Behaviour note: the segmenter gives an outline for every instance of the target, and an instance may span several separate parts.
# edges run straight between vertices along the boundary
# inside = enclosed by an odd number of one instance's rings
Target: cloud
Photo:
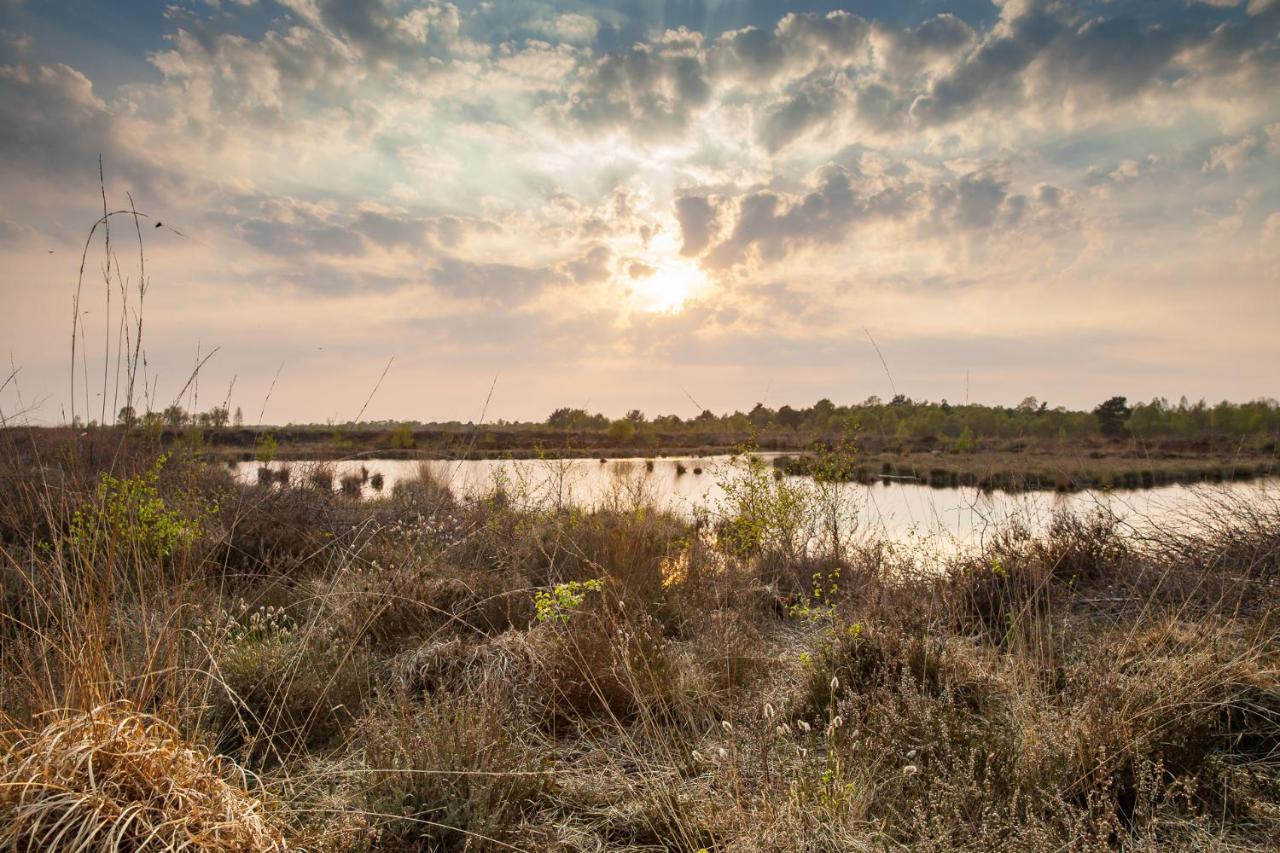
[[[1212,172],[1221,167],[1229,174],[1233,174],[1241,168],[1259,146],[1259,138],[1255,135],[1249,134],[1233,142],[1225,143],[1212,147],[1203,168],[1203,172]]]
[[[729,81],[756,85],[767,84],[785,72],[793,76],[820,64],[842,65],[862,55],[870,28],[866,19],[844,11],[834,11],[824,15],[813,13],[787,13],[771,32],[751,27],[725,33],[716,41],[711,61],[717,77]]]
[[[798,197],[771,190],[753,191],[739,198],[736,207],[736,220],[728,236],[709,250],[705,257],[711,267],[723,269],[742,263],[753,253],[766,263],[777,261],[801,246],[816,244],[831,244],[843,240],[856,222],[898,216],[906,211],[914,187],[902,185],[880,189],[863,185],[852,173],[838,166],[828,166],[817,177],[817,187]]]
[[[758,139],[771,154],[777,152],[791,142],[815,128],[829,123],[839,108],[847,99],[847,93],[837,80],[813,80],[802,84],[795,92],[771,107],[765,112],[757,132]]]
[[[566,270],[573,280],[579,284],[590,284],[597,283],[607,280],[611,275],[612,271],[610,263],[614,254],[609,247],[597,245],[590,248],[582,258],[569,262],[566,266]]]
[[[7,168],[18,164],[55,176],[69,168],[95,169],[100,152],[119,163],[115,126],[106,103],[96,95],[92,82],[81,72],[68,65],[52,64],[0,66],[0,153]]]
[[[718,233],[719,227],[719,216],[717,208],[706,196],[685,195],[677,198],[674,204],[676,217],[681,231],[682,239],[681,255],[696,256],[702,253]]]
[[[559,41],[574,44],[589,44],[595,39],[600,27],[599,21],[590,16],[578,13],[562,13],[549,20],[542,20],[534,23],[533,29]]]
[[[703,63],[700,34],[679,30],[666,32],[654,42],[607,54],[590,65],[572,91],[567,114],[587,130],[596,132],[622,129],[642,139],[664,139],[683,132],[698,113],[710,102],[712,89]]]
[[[1078,108],[1096,111],[1111,103],[1148,91],[1171,90],[1175,85],[1185,88],[1197,78],[1234,72],[1247,65],[1273,66],[1277,59],[1253,51],[1276,37],[1276,20],[1255,20],[1246,28],[1238,22],[1190,15],[1171,23],[1123,17],[1087,17],[1069,12],[1070,6],[1040,0],[1005,4],[1001,22],[970,55],[948,72],[932,81],[911,106],[911,117],[922,126],[935,126],[969,118],[976,112],[1029,103],[1047,106],[1068,101]]]
[[[525,267],[513,264],[472,262],[455,258],[444,258],[431,273],[431,282],[447,294],[465,299],[474,299],[503,305],[520,305],[535,297],[542,289],[564,281],[558,273],[548,269]]]

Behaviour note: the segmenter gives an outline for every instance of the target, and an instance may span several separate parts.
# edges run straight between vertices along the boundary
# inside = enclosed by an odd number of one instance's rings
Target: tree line
[[[1013,407],[921,401],[899,395],[886,402],[875,396],[856,404],[838,405],[825,398],[804,409],[785,405],[772,409],[760,402],[748,411],[718,414],[705,410],[691,419],[668,414],[650,418],[637,409],[614,421],[601,414],[573,408],[557,408],[543,424],[558,431],[604,431],[623,441],[645,433],[720,432],[737,433],[787,431],[820,435],[853,431],[898,440],[953,440],[961,449],[977,440],[1026,438],[1059,439],[1180,437],[1191,439],[1223,437],[1275,440],[1280,433],[1280,402],[1271,398],[1242,403],[1191,403],[1184,397],[1175,404],[1163,398],[1130,405],[1125,396],[1113,396],[1089,411],[1052,407],[1032,396]]]
[[[1013,407],[914,400],[900,394],[887,401],[873,395],[860,403],[838,405],[825,398],[808,407],[781,406],[775,409],[759,402],[748,411],[717,414],[707,409],[692,417],[667,414],[650,417],[637,408],[616,419],[580,408],[558,407],[541,423],[500,420],[486,424],[485,429],[504,431],[553,431],[561,433],[604,433],[621,444],[675,434],[743,435],[784,432],[821,436],[854,432],[887,440],[951,442],[955,448],[964,452],[983,439],[1038,439],[1063,441],[1104,438],[1175,438],[1193,440],[1223,438],[1275,442],[1280,436],[1280,402],[1270,397],[1239,403],[1157,399],[1130,404],[1125,396],[1112,396],[1090,410],[1073,410],[1028,397]],[[241,410],[218,406],[202,412],[189,412],[174,404],[161,411],[138,414],[128,407],[121,409],[116,422],[124,427],[218,429],[244,426]],[[375,421],[361,423],[361,428],[382,427],[409,432],[415,427],[442,429],[470,429],[475,425],[461,422]],[[309,429],[319,425],[289,425]]]

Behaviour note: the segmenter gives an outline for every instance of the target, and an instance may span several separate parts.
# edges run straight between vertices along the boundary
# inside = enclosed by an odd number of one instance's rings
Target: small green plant
[[[110,546],[135,548],[143,553],[164,557],[193,542],[198,534],[198,525],[178,511],[168,507],[158,491],[159,475],[169,455],[162,455],[149,470],[132,477],[118,478],[106,473],[102,474],[89,504],[78,509],[72,517],[69,534],[71,543],[82,552],[90,555]]]
[[[800,600],[789,606],[789,612],[792,617],[805,622],[814,623],[830,621],[834,624],[835,612],[835,603],[839,595],[841,570],[838,564],[828,572],[817,571],[812,574],[812,593],[800,593]]]
[[[563,624],[567,622],[570,615],[583,604],[587,592],[599,592],[602,588],[601,582],[598,578],[585,581],[573,581],[557,584],[549,591],[539,591],[535,593],[534,600],[537,622],[542,623],[553,622]]]
[[[258,462],[265,465],[273,460],[277,451],[277,442],[270,433],[260,435],[255,443],[255,455]]]

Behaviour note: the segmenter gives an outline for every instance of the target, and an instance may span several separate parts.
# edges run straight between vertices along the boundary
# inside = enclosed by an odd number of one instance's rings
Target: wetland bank
[[[1264,482],[1220,487],[1139,529],[1102,503],[1050,506],[1039,524],[998,517],[964,547],[943,549],[864,524],[838,490],[937,493],[921,486],[868,486],[775,476],[773,465],[740,457],[669,478],[713,483],[719,499],[690,515],[655,502],[643,463],[584,501],[518,479],[450,477],[450,462],[418,464],[364,500],[313,476],[263,484],[142,433],[117,430],[47,441],[10,429],[0,459],[4,591],[0,683],[6,752],[0,763],[0,841],[40,847],[64,829],[93,845],[115,832],[152,832],[172,845],[194,837],[212,849],[758,849],[1149,847],[1266,846],[1276,836],[1280,745],[1280,501]],[[113,816],[142,807],[129,829]]]

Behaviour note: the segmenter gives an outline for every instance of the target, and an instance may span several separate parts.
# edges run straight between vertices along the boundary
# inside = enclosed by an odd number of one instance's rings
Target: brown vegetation
[[[848,533],[819,495],[776,480],[763,465],[736,468],[720,513],[690,522],[653,510],[637,488],[592,509],[534,504],[513,488],[462,501],[429,472],[373,500],[356,501],[304,475],[290,484],[235,482],[226,470],[179,451],[157,464],[161,448],[136,438],[109,446],[93,435],[36,451],[7,437],[0,456],[0,705],[5,753],[0,762],[0,845],[21,849],[389,849],[465,850],[1230,849],[1268,847],[1280,833],[1280,504],[1226,499],[1175,530],[1128,537],[1107,516],[1060,517],[1042,534],[1009,527],[978,552],[943,558]]]

